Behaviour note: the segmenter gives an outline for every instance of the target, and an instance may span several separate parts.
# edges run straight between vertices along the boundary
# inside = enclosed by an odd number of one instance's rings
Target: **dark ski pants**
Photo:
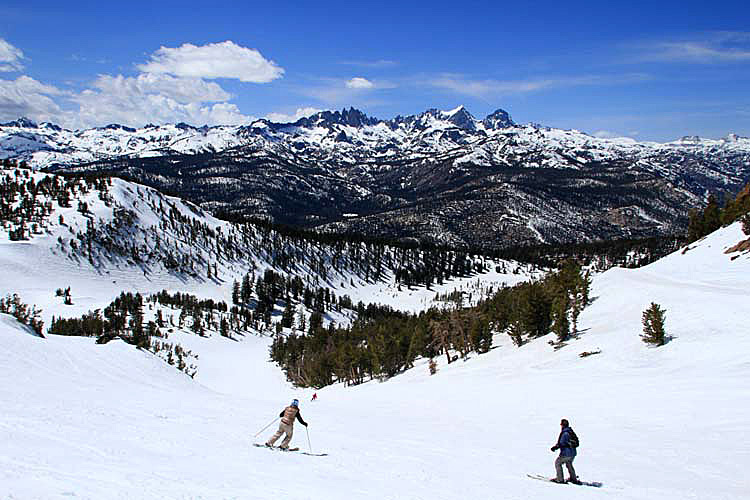
[[[573,466],[573,461],[576,456],[570,456],[566,457],[561,455],[555,460],[556,476],[557,481],[561,482],[564,481],[563,469],[562,468],[563,464],[567,465],[566,466],[571,480],[577,479],[575,470]]]

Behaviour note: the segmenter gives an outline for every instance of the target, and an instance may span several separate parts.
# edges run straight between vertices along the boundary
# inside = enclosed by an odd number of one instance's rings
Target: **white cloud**
[[[228,78],[237,79],[243,82],[260,83],[267,83],[281,77],[285,71],[274,62],[266,59],[256,50],[240,46],[231,41],[224,42],[198,46],[187,43],[177,48],[162,47],[151,55],[150,61],[144,64],[138,65],[138,69],[146,73],[165,73],[180,77],[213,79],[218,78]]]
[[[244,82],[265,83],[281,77],[284,71],[272,61],[267,60],[256,50],[242,47],[230,41],[199,46],[186,44],[176,48],[162,47],[153,54],[148,62],[137,66],[143,73],[131,77],[120,75],[100,75],[89,88],[70,98],[81,107],[76,122],[76,126],[87,126],[113,122],[131,125],[142,125],[146,123],[186,122],[197,125],[238,124],[248,123],[252,118],[241,113],[238,107],[229,102],[233,97],[217,83],[206,80],[221,78],[237,79]]]
[[[644,61],[682,62],[707,64],[712,63],[750,62],[750,33],[744,32],[714,32],[697,35],[689,38],[642,43],[638,46],[640,54],[637,60]]]
[[[340,64],[359,67],[368,68],[383,68],[395,66],[399,63],[392,60],[388,60],[380,59],[382,60],[366,61],[342,61]]]
[[[382,80],[371,80],[361,77],[355,77],[348,80],[332,78],[319,78],[319,85],[304,87],[299,89],[300,93],[334,107],[341,105],[349,106],[354,105],[373,105],[373,95],[378,91],[396,88],[396,84],[390,81]]]
[[[371,89],[375,87],[373,83],[365,78],[361,77],[354,77],[346,82],[346,87],[352,89]]]
[[[605,130],[599,130],[593,133],[594,137],[607,139],[619,137],[622,135],[617,133]]]
[[[23,67],[20,60],[23,59],[23,52],[0,37],[0,72],[22,71]]]
[[[479,80],[469,79],[461,75],[448,74],[427,80],[426,84],[435,87],[451,90],[459,94],[475,97],[482,97],[528,93],[553,88],[589,85],[603,85],[641,82],[650,79],[649,75],[634,73],[633,74],[608,76],[593,75],[571,76],[542,78],[526,80],[497,80],[489,79]]]
[[[143,73],[133,77],[101,75],[91,85],[103,93],[136,97],[142,95],[166,95],[180,103],[201,102],[221,102],[229,100],[232,96],[217,84],[197,78],[180,78],[168,75]]]
[[[704,63],[750,61],[750,49],[721,47],[707,42],[666,42],[655,45],[653,52],[644,57],[649,60],[695,62]]]
[[[242,114],[236,105],[226,102],[232,97],[217,84],[194,78],[178,78],[167,75],[142,74],[135,77],[100,75],[90,88],[70,98],[81,107],[75,125],[79,127],[115,123],[139,126],[149,123],[185,122],[197,125],[207,124],[212,125],[224,124],[229,125],[248,123],[253,118]]]
[[[0,80],[0,120],[5,121],[14,120],[22,116],[37,121],[57,121],[64,115],[63,111],[51,96],[63,96],[65,92],[53,86],[46,85],[30,77],[23,75],[14,80]]]
[[[308,117],[323,110],[311,107],[305,107],[303,108],[298,108],[293,114],[277,113],[268,113],[265,118],[276,123],[292,123],[302,118]]]

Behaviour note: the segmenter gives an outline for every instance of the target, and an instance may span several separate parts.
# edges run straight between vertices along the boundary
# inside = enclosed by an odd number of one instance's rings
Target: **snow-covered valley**
[[[508,336],[497,334],[491,352],[446,365],[438,358],[438,373],[430,376],[426,359],[386,382],[370,381],[352,388],[337,384],[317,391],[318,400],[310,402],[313,390],[292,388],[279,368],[268,361],[269,336],[246,335],[234,341],[215,334],[204,337],[177,330],[169,336],[198,355],[199,368],[194,380],[157,358],[117,339],[101,346],[91,338],[35,336],[9,316],[0,315],[0,401],[4,402],[0,427],[0,497],[5,498],[333,498],[418,498],[499,497],[503,498],[744,499],[750,484],[743,472],[750,464],[748,387],[750,340],[748,335],[750,254],[723,252],[745,238],[737,222],[649,266],[634,270],[614,268],[593,278],[592,303],[580,316],[578,337],[556,351],[548,343],[552,335],[515,347]],[[0,244],[0,293],[19,293],[25,301],[42,306],[45,315],[76,315],[107,304],[122,288],[154,293],[165,288],[229,301],[232,265],[229,258],[219,262],[223,284],[151,267],[148,272],[126,262],[97,267],[52,253],[58,233],[26,241]],[[553,475],[554,445],[561,417],[567,418],[582,440],[575,466],[582,479],[604,483],[600,489],[528,480],[526,473]],[[274,432],[275,424],[254,438],[296,396],[310,432],[296,424],[293,445],[329,455],[317,457],[254,448]],[[345,289],[357,299],[385,302],[413,310],[426,308],[437,291],[373,283]],[[651,301],[667,310],[667,331],[674,338],[662,348],[647,347],[640,339],[641,314]],[[508,282],[526,276],[491,272],[484,275],[488,283]],[[74,305],[64,306],[53,290],[71,285]],[[446,282],[441,290],[448,292],[461,280]],[[66,224],[73,224],[77,215],[65,213]],[[464,286],[482,276],[462,279]]]

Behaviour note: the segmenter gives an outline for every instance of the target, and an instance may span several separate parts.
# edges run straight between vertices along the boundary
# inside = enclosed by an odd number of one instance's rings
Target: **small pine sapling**
[[[644,311],[642,317],[643,331],[641,338],[645,343],[657,346],[661,346],[665,344],[667,338],[664,326],[665,320],[665,315],[666,311],[658,304],[652,302],[650,306]]]

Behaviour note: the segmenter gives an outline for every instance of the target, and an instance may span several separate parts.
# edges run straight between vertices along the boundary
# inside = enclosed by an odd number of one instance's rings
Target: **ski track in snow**
[[[179,334],[169,337],[200,354],[198,375],[194,381],[157,358],[119,341],[97,346],[92,338],[36,338],[6,315],[0,315],[0,402],[0,499],[236,498],[241,499],[431,499],[479,498],[746,499],[750,481],[744,473],[750,463],[750,387],[750,338],[748,334],[750,254],[731,260],[722,250],[744,238],[737,223],[705,239],[685,254],[677,253],[639,270],[613,269],[594,278],[592,296],[596,298],[580,317],[580,336],[555,352],[544,337],[515,348],[507,337],[498,336],[492,352],[447,365],[441,357],[437,375],[429,376],[425,359],[412,369],[385,382],[372,381],[357,387],[332,386],[317,391],[319,399],[311,404],[312,389],[294,389],[268,359],[269,338],[248,336],[239,341]],[[299,398],[314,452],[328,452],[328,457],[313,457],[254,448],[275,432],[276,424],[254,437],[294,396]],[[602,489],[547,484],[527,478],[526,473],[552,475],[555,455],[548,450],[557,438],[559,418],[567,417],[582,440],[575,466],[582,480],[603,482]],[[667,329],[674,339],[662,348],[649,348],[639,339],[641,313],[652,300],[667,309]],[[91,301],[125,287],[125,274],[98,283],[82,277],[72,287]],[[25,259],[7,254],[5,246],[0,273],[5,276]],[[297,423],[292,445],[308,450],[306,430]],[[48,294],[58,283],[29,283]],[[578,353],[599,349],[603,353],[580,359]],[[76,306],[85,311],[92,307],[83,297]],[[43,269],[53,260],[39,260]]]

